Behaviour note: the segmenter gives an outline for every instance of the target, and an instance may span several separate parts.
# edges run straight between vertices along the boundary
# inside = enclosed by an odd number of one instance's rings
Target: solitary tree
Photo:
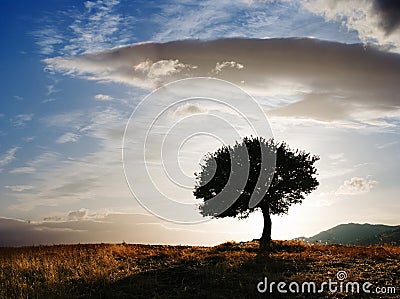
[[[293,204],[301,203],[305,196],[317,188],[319,184],[315,177],[316,171],[314,164],[320,157],[302,151],[290,149],[286,143],[277,143],[273,139],[267,140],[263,138],[245,137],[241,142],[237,142],[234,146],[223,146],[215,152],[206,155],[202,164],[200,173],[195,173],[196,181],[194,192],[195,197],[203,201],[199,208],[202,216],[211,216],[217,218],[232,217],[247,218],[252,211],[261,210],[264,221],[263,231],[260,240],[260,249],[268,249],[271,241],[271,215],[287,214],[289,206]],[[263,159],[268,159],[267,163],[263,163]]]

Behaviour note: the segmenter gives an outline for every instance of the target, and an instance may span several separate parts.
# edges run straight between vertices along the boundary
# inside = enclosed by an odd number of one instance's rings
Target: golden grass
[[[400,279],[399,258],[400,246],[367,246],[306,245],[293,241],[275,241],[271,255],[259,254],[257,242],[240,243],[230,242],[213,247],[110,244],[65,245],[13,248],[0,248],[0,298],[206,298],[286,298],[277,294],[258,294],[256,284],[265,276],[271,281],[299,282],[308,281],[321,282],[335,279],[336,271],[343,270],[347,272],[349,280],[363,282],[368,281],[377,286],[395,286],[397,293],[400,293],[399,285]],[[374,295],[363,297],[358,294],[349,294],[325,292],[314,297],[310,294],[298,294],[291,297],[306,298],[400,298],[399,294],[382,296]]]

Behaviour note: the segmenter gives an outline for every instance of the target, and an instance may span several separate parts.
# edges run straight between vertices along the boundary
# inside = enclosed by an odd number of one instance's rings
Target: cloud
[[[46,94],[48,96],[50,96],[60,91],[57,89],[56,88],[56,84],[50,84],[46,86],[47,91]],[[46,99],[48,100],[44,100],[43,102],[48,102],[52,100],[50,99]],[[56,81],[55,83],[57,83]]]
[[[400,142],[396,141],[392,141],[394,142],[388,142],[380,144],[375,144],[375,147],[379,149],[385,149],[394,145],[396,145]]]
[[[396,114],[400,105],[400,56],[357,44],[344,44],[313,39],[240,39],[234,38],[209,41],[195,41],[191,40],[162,43],[143,43],[102,52],[72,57],[58,57],[45,59],[48,68],[68,75],[81,77],[91,80],[110,81],[124,83],[143,88],[150,89],[178,79],[199,76],[211,76],[227,80],[240,86],[252,94],[258,96],[268,96],[291,95],[295,100],[279,107],[270,113],[280,116],[303,117],[326,121],[356,119],[365,120]]]
[[[119,142],[122,138],[123,130],[129,117],[130,110],[107,107],[94,110],[86,111],[84,114],[82,111],[74,110],[66,113],[62,113],[46,116],[48,117],[41,119],[45,126],[60,128],[65,131],[73,131],[65,134],[65,140],[69,140],[70,138],[75,139],[77,137],[90,137],[98,139],[108,139],[111,137]],[[60,141],[64,141],[63,137]]]
[[[50,98],[48,99],[42,100],[43,105],[44,104],[54,102],[57,100],[54,98]]]
[[[126,44],[133,39],[133,25],[136,20],[132,17],[124,14],[117,11],[120,3],[118,0],[97,0],[93,1],[87,1],[76,7],[58,12],[56,12],[54,17],[41,20],[43,24],[37,29],[32,32],[40,53],[47,56],[56,53],[63,55],[74,55],[86,52],[93,52],[109,48],[117,45]]]
[[[86,209],[81,209],[77,211],[72,211],[68,213],[68,219],[71,220],[81,220],[88,216],[88,210]]]
[[[33,31],[32,34],[35,38],[36,42],[36,44],[39,48],[39,53],[43,55],[49,55],[54,53],[57,46],[63,43],[64,39],[62,35],[58,32],[56,28],[55,28],[48,25],[40,29]]]
[[[22,140],[25,142],[30,142],[34,140],[35,138],[35,136],[25,136],[27,137],[23,137]]]
[[[159,40],[167,40],[192,37],[203,38],[211,38],[216,35],[221,36],[232,36],[240,30],[240,26],[233,24],[227,25],[233,15],[237,16],[236,12],[239,11],[245,7],[249,8],[249,6],[239,1],[205,1],[199,4],[193,5],[194,2],[190,1],[160,5],[161,13],[154,15],[153,19],[158,24],[159,30],[152,39]]]
[[[18,149],[17,147],[12,147],[14,148],[11,148],[4,154],[0,156],[0,172],[2,172],[4,166],[8,165],[10,163],[16,159],[15,156],[16,153]]]
[[[155,33],[150,39],[156,41],[169,41],[179,39],[195,38],[208,40],[223,36],[226,37],[255,37],[260,38],[268,36],[270,37],[285,36],[307,36],[306,32],[313,27],[314,20],[310,20],[308,12],[300,9],[297,1],[263,1],[241,0],[237,1],[223,0],[218,1],[206,0],[200,3],[193,0],[187,1],[176,1],[173,3],[160,3],[158,6],[159,10],[150,16],[152,21],[157,24]],[[307,26],[302,26],[305,17],[308,20]],[[319,22],[317,30],[321,30],[321,22]],[[307,13],[307,17],[303,14]],[[275,25],[279,23],[279,27]]]
[[[35,168],[33,167],[19,167],[15,168],[9,171],[9,173],[16,174],[28,174],[33,173],[35,172]]]
[[[94,96],[95,100],[102,101],[110,101],[114,99],[114,98],[108,95],[102,94],[98,94]]]
[[[27,122],[31,121],[34,115],[35,114],[18,114],[20,115],[16,115],[12,120],[13,125],[17,127],[21,127],[25,126]]]
[[[192,103],[185,103],[187,104],[180,105],[174,112],[174,116],[178,118],[181,118],[190,115],[203,113],[207,113],[208,111],[208,109],[199,105],[200,104]]]
[[[80,135],[76,134],[72,132],[68,132],[60,136],[56,141],[56,143],[61,144],[67,143],[70,142],[76,142],[80,139]]]
[[[211,72],[215,74],[217,74],[221,73],[224,69],[228,69],[231,68],[240,70],[241,69],[245,67],[241,64],[234,61],[225,61],[223,62],[217,62],[216,66]]]
[[[316,0],[310,0],[308,1],[303,1],[302,5],[312,13],[323,16],[328,21],[335,21],[340,22],[349,29],[357,31],[360,39],[366,43],[374,43],[400,53],[400,6],[398,1],[392,0],[338,0],[334,1]]]
[[[56,152],[45,150],[30,161],[26,162],[26,167],[31,167],[36,170],[33,178],[36,188],[29,194],[8,195],[12,202],[8,209],[16,211],[29,211],[39,206],[56,207],[63,207],[89,199],[96,198],[96,202],[104,204],[111,202],[117,206],[136,205],[131,203],[131,197],[122,172],[120,143],[129,114],[131,110],[122,110],[108,107],[93,111],[73,111],[49,116],[42,120],[45,127],[57,127],[64,131],[75,131],[83,137],[89,137],[96,140],[95,145],[96,151],[71,156],[71,152],[66,156]]]
[[[57,152],[45,151],[37,156],[31,161],[27,163],[30,167],[32,167],[36,169],[48,166],[52,166],[55,163],[61,159],[61,155]]]
[[[49,217],[44,222],[23,221],[15,219],[0,218],[0,246],[27,246],[43,244],[65,244],[88,243],[120,243],[123,241],[130,243],[180,245],[178,244],[199,245],[215,245],[225,241],[234,239],[239,240],[244,240],[249,238],[248,233],[238,233],[236,229],[239,227],[248,227],[249,225],[243,222],[237,222],[235,229],[230,231],[222,230],[214,229],[217,223],[227,223],[227,221],[221,220],[216,220],[215,223],[207,223],[197,227],[167,223],[153,216],[138,214],[109,214],[92,218],[93,215],[89,214],[87,210],[84,209],[70,213],[74,214],[66,220],[61,217]],[[212,228],[214,234],[209,234]]]
[[[349,118],[355,111],[356,107],[351,107],[354,109],[349,110],[349,103],[351,106],[351,102],[339,96],[333,94],[315,93],[303,94],[301,100],[287,105],[287,106],[277,108],[270,111],[271,115],[280,116],[303,117],[323,121],[330,121],[338,119]]]
[[[14,95],[13,98],[18,101],[24,100],[23,99],[23,97],[16,95]]]
[[[35,188],[34,186],[28,185],[8,185],[4,187],[7,189],[9,189],[13,191],[14,192],[21,192],[31,190]]]
[[[83,14],[76,16],[76,20],[69,27],[73,36],[69,45],[63,48],[69,53],[77,53],[85,49],[85,51],[89,52],[105,48],[105,45],[110,45],[106,42],[111,40],[113,35],[117,34],[123,20],[120,15],[114,13],[114,9],[120,2],[116,0],[106,1],[100,0],[95,1],[87,1],[85,4],[85,10]]]
[[[191,69],[196,69],[198,66],[187,65],[181,62],[177,59],[172,59],[168,60],[160,60],[154,62],[150,60],[146,60],[135,65],[133,67],[134,70],[143,83],[146,85],[146,80],[154,83],[148,86],[152,86],[155,84],[163,82],[165,79]]]
[[[85,126],[90,122],[84,120],[88,119],[86,118],[84,113],[80,111],[73,111],[71,112],[54,114],[41,119],[41,120],[45,125],[49,127],[66,128],[76,130],[78,130]]]
[[[370,192],[372,189],[377,183],[377,181],[366,178],[356,177],[354,177],[349,180],[345,181],[337,190],[335,194],[338,195],[353,195],[364,194]]]
[[[342,153],[335,153],[327,155],[327,157],[331,160],[331,164],[335,164],[335,165],[339,163],[347,162],[347,158],[346,160],[345,155],[342,151]]]

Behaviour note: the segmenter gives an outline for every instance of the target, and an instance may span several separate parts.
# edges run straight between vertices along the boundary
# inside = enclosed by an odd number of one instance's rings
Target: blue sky
[[[131,114],[143,98],[156,88],[174,80],[197,76],[212,76],[237,84],[256,99],[268,117],[275,136],[295,147],[303,148],[321,156],[319,167],[320,188],[304,201],[303,205],[291,208],[288,216],[274,218],[273,238],[288,238],[309,235],[343,222],[363,222],[397,224],[398,206],[399,147],[398,138],[400,104],[398,100],[400,29],[396,20],[390,28],[382,23],[382,16],[387,16],[388,12],[378,10],[377,1],[337,1],[335,5],[316,0],[304,1],[122,1],[115,0],[81,1],[33,1],[4,1],[1,13],[1,34],[6,41],[0,51],[1,78],[0,129],[0,216],[14,224],[24,220],[24,231],[32,230],[32,225],[52,230],[79,225],[93,231],[93,238],[76,233],[65,237],[65,242],[82,241],[116,241],[212,244],[230,239],[241,240],[258,238],[262,218],[257,214],[244,221],[224,219],[196,225],[179,225],[161,220],[153,216],[134,199],[125,181],[121,158],[121,143],[125,126]],[[218,144],[194,139],[183,152],[182,161],[185,173],[194,173],[203,152],[214,149]],[[199,113],[225,115],[225,110],[197,102],[177,109],[174,115],[186,116]],[[115,236],[101,235],[92,225],[94,220],[103,223],[111,220],[120,231]],[[192,201],[191,190],[178,190],[175,186],[164,190],[173,198]],[[139,129],[146,125],[146,115],[135,115],[131,120]],[[53,235],[39,235],[29,242],[52,242]],[[249,38],[267,41],[260,43],[235,39],[226,45],[223,38]],[[149,230],[149,237],[131,235],[132,230]],[[156,101],[142,113],[154,113],[160,104]],[[212,40],[219,40],[227,50],[219,53]],[[162,182],[162,172],[154,171],[154,176]],[[196,242],[191,238],[194,231],[200,236]],[[181,41],[195,39],[199,43],[185,43]],[[267,61],[273,54],[281,60]],[[212,237],[205,234],[211,229],[216,232]],[[215,130],[214,134],[227,135],[224,131]],[[278,54],[270,52],[273,47],[279,49]],[[131,161],[140,162],[134,153]]]

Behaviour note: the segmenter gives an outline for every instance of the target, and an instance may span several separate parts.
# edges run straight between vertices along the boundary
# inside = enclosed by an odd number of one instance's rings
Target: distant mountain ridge
[[[385,244],[400,245],[400,225],[394,226],[379,224],[367,224],[349,223],[347,224],[341,224],[325,231],[323,231],[314,236],[307,238],[297,238],[309,243],[337,244],[348,245],[372,245]]]

